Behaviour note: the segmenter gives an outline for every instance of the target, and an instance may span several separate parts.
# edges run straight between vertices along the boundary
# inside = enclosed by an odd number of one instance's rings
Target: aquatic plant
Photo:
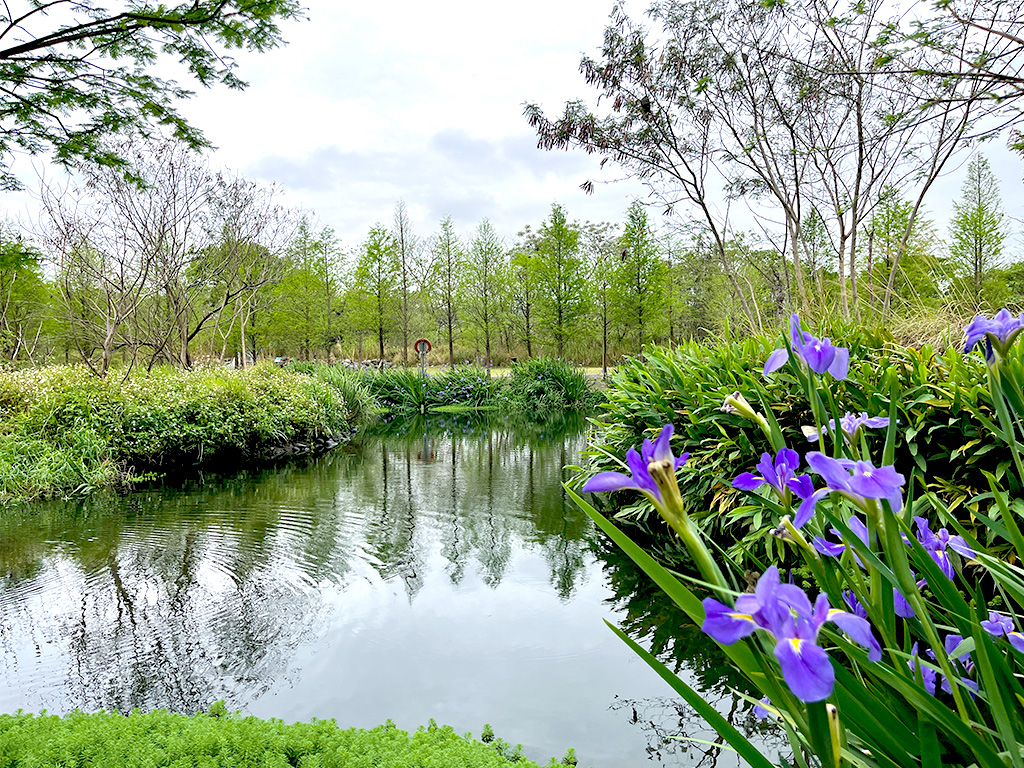
[[[520,361],[514,364],[506,381],[503,393],[507,400],[503,407],[516,411],[538,414],[551,413],[566,410],[587,410],[593,408],[601,398],[594,390],[581,370],[572,364],[562,360],[545,357],[539,357]]]
[[[725,408],[760,433],[776,453],[762,455],[760,478],[747,471],[732,481],[770,522],[779,557],[756,559],[761,573],[753,592],[745,591],[744,568],[723,554],[692,524],[681,490],[704,470],[688,461],[681,479],[662,451],[616,488],[640,490],[687,548],[699,576],[676,578],[578,495],[572,497],[728,655],[731,663],[763,697],[756,702],[758,715],[775,718],[787,735],[792,758],[779,757],[780,764],[839,766],[1024,766],[1024,640],[1016,628],[1024,600],[1024,574],[1016,564],[1024,557],[1024,539],[1016,519],[1024,468],[1021,458],[1024,369],[1003,317],[986,358],[987,383],[997,419],[982,419],[979,427],[1013,456],[1003,477],[985,470],[991,507],[975,513],[982,528],[976,537],[934,490],[934,479],[913,485],[893,464],[901,392],[896,375],[887,375],[878,390],[888,405],[887,413],[860,419],[857,428],[836,430],[844,400],[853,399],[827,368],[795,355],[786,356],[813,422],[819,449],[800,456],[786,438],[763,391],[753,391],[760,410],[730,393]],[[749,764],[761,768],[773,764],[711,706],[641,646],[618,632]],[[799,583],[784,581],[775,561],[784,553],[798,563]],[[873,420],[872,427],[886,430],[883,444],[873,448],[859,430]],[[606,472],[587,480],[583,491],[612,490]],[[804,465],[822,487],[812,492],[796,475]],[[993,328],[977,320],[966,331],[979,339],[978,326]],[[701,600],[692,588],[712,591]],[[674,434],[667,424],[658,437]]]

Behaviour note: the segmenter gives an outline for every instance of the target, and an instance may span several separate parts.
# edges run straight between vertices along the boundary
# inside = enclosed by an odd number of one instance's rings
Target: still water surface
[[[563,470],[586,444],[585,421],[577,418],[542,426],[460,417],[391,424],[348,448],[299,464],[85,502],[35,505],[0,517],[0,711],[169,709],[192,714],[223,698],[231,710],[289,721],[331,717],[344,726],[372,727],[389,719],[411,731],[431,718],[477,736],[484,724],[540,762],[575,747],[582,766],[736,765],[730,753],[677,738],[715,739],[659,678],[604,626],[603,619],[619,624],[654,650],[745,730],[757,728],[747,705],[729,695],[719,656],[598,533],[561,490]]]

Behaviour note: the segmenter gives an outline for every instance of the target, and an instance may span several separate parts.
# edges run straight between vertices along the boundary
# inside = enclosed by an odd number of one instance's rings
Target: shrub
[[[498,385],[498,380],[490,377],[486,369],[470,365],[461,365],[454,368],[446,369],[441,373],[428,379],[427,394],[427,406],[459,406],[471,408],[490,407],[494,405],[494,398]]]
[[[83,368],[57,367],[0,374],[0,390],[5,417],[0,424],[0,499],[76,494],[115,485],[132,476],[133,470],[172,469],[210,461],[218,456],[257,457],[273,446],[296,441],[306,441],[346,432],[367,419],[371,409],[369,395],[359,383],[344,376],[325,373],[306,376],[263,365],[242,371],[157,369],[148,374],[138,372],[123,380],[114,372],[106,379],[98,379]]]
[[[566,361],[543,357],[518,362],[513,366],[507,379],[503,397],[507,397],[507,407],[517,411],[541,414],[558,412],[564,410],[584,410],[592,407],[601,399],[590,387],[583,372]]]

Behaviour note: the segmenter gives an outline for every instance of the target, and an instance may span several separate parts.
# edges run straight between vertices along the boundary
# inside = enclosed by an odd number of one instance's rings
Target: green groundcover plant
[[[1020,633],[1024,590],[1024,539],[1015,509],[1024,470],[1020,455],[1024,410],[1024,361],[1013,344],[1024,323],[1004,310],[993,319],[979,317],[966,329],[965,355],[984,347],[984,380],[995,415],[978,419],[985,440],[998,442],[1011,456],[1011,466],[999,475],[994,466],[978,468],[987,481],[985,512],[973,512],[978,528],[965,527],[928,478],[905,474],[892,464],[900,423],[898,376],[888,372],[879,385],[888,408],[860,411],[842,385],[856,364],[855,352],[809,333],[794,314],[789,339],[768,356],[759,374],[769,384],[784,371],[796,380],[803,399],[798,412],[810,415],[798,442],[785,435],[762,387],[730,393],[718,407],[732,418],[748,421],[770,445],[756,465],[734,475],[730,484],[770,521],[777,557],[749,556],[756,580],[703,534],[689,514],[681,491],[701,470],[676,474],[689,465],[689,454],[674,455],[672,422],[628,453],[620,471],[604,471],[588,479],[583,491],[640,493],[682,541],[700,575],[673,576],[577,494],[572,497],[725,652],[733,665],[761,695],[757,712],[776,720],[789,739],[790,757],[777,756],[781,766],[1024,766],[1024,635]],[[683,681],[620,630],[619,634],[693,706],[750,765],[762,768],[774,764]],[[801,565],[799,579],[777,566],[784,551]]]
[[[485,727],[484,743],[455,733],[450,727],[427,726],[410,735],[389,723],[370,730],[338,728],[333,720],[286,724],[280,721],[228,715],[222,706],[215,705],[210,714],[187,716],[161,711],[129,714],[72,712],[64,717],[26,714],[0,715],[0,767],[65,766],[102,766],[106,768],[137,768],[144,766],[216,768],[423,768],[500,768],[514,763],[525,768],[537,768],[537,764],[522,757],[519,747],[513,749]],[[562,762],[574,764],[572,750]]]

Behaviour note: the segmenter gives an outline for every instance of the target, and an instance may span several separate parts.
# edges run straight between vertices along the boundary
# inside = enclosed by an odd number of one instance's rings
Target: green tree
[[[509,267],[510,278],[508,295],[510,324],[516,338],[525,345],[527,357],[532,359],[537,320],[538,280],[539,261],[535,255],[532,247],[527,240],[520,243],[512,255]]]
[[[341,307],[340,289],[341,281],[340,271],[341,251],[334,231],[330,227],[315,231],[308,217],[303,216],[299,223],[295,235],[285,251],[286,268],[278,283],[272,288],[261,329],[273,347],[283,352],[308,360],[315,356],[317,350],[330,351],[342,335],[338,317]]]
[[[391,234],[382,225],[374,225],[365,242],[354,272],[354,285],[355,305],[352,312],[362,330],[371,332],[376,336],[380,360],[385,358],[385,338],[393,332],[398,324],[400,309],[400,298],[396,290],[399,280],[400,266],[398,262],[394,240]]]
[[[466,262],[465,254],[461,242],[455,233],[451,216],[446,216],[441,223],[441,230],[435,238],[432,249],[433,257],[433,282],[436,292],[439,325],[445,334],[449,353],[449,365],[453,368],[455,364],[454,345],[456,333],[458,329]]]
[[[503,246],[489,219],[484,218],[479,225],[469,250],[465,301],[466,313],[472,325],[483,334],[487,365],[491,364],[492,356],[491,342],[493,330],[496,325],[502,287],[505,282]]]
[[[236,62],[226,53],[232,49],[267,50],[282,44],[278,22],[301,16],[299,0],[191,0],[174,5],[154,4],[140,0],[122,0],[113,7],[90,0],[25,1],[0,4],[0,80],[5,84],[0,97],[0,188],[17,188],[18,182],[10,170],[10,156],[16,149],[34,154],[51,150],[56,161],[68,166],[81,160],[131,171],[129,159],[103,140],[112,133],[151,134],[156,126],[164,126],[192,148],[208,146],[207,139],[176,110],[175,102],[190,96],[192,92],[151,72],[161,52],[178,59],[201,86],[223,85],[240,89],[246,85],[236,74]]]
[[[980,311],[988,301],[987,293],[993,270],[1000,265],[1007,233],[1007,220],[1003,211],[998,183],[987,159],[982,154],[976,154],[967,166],[967,176],[962,186],[960,199],[954,203],[954,213],[950,226],[950,254],[957,276],[956,282],[965,294],[972,312]]]
[[[553,203],[549,217],[542,225],[538,233],[536,256],[537,307],[540,324],[555,347],[559,358],[564,357],[565,345],[585,322],[590,303],[587,288],[587,269],[579,247],[580,231],[578,226],[568,223],[564,208],[557,203]]]
[[[0,229],[0,354],[7,360],[25,359],[36,363],[40,338],[47,323],[48,289],[43,277],[41,254],[23,241],[10,226],[2,225]]]
[[[601,334],[601,355],[603,376],[607,378],[609,354],[609,335],[612,317],[613,285],[619,256],[618,239],[615,235],[614,225],[606,222],[596,223],[588,222],[582,226],[581,238],[582,248],[586,257],[591,277],[591,294],[593,301],[593,313]]]
[[[668,317],[665,311],[667,280],[667,267],[659,252],[658,246],[649,225],[646,209],[639,201],[634,201],[628,209],[625,227],[619,242],[621,253],[613,275],[612,298],[613,315],[624,336],[632,341],[634,350],[640,350],[643,345],[664,333]]]

